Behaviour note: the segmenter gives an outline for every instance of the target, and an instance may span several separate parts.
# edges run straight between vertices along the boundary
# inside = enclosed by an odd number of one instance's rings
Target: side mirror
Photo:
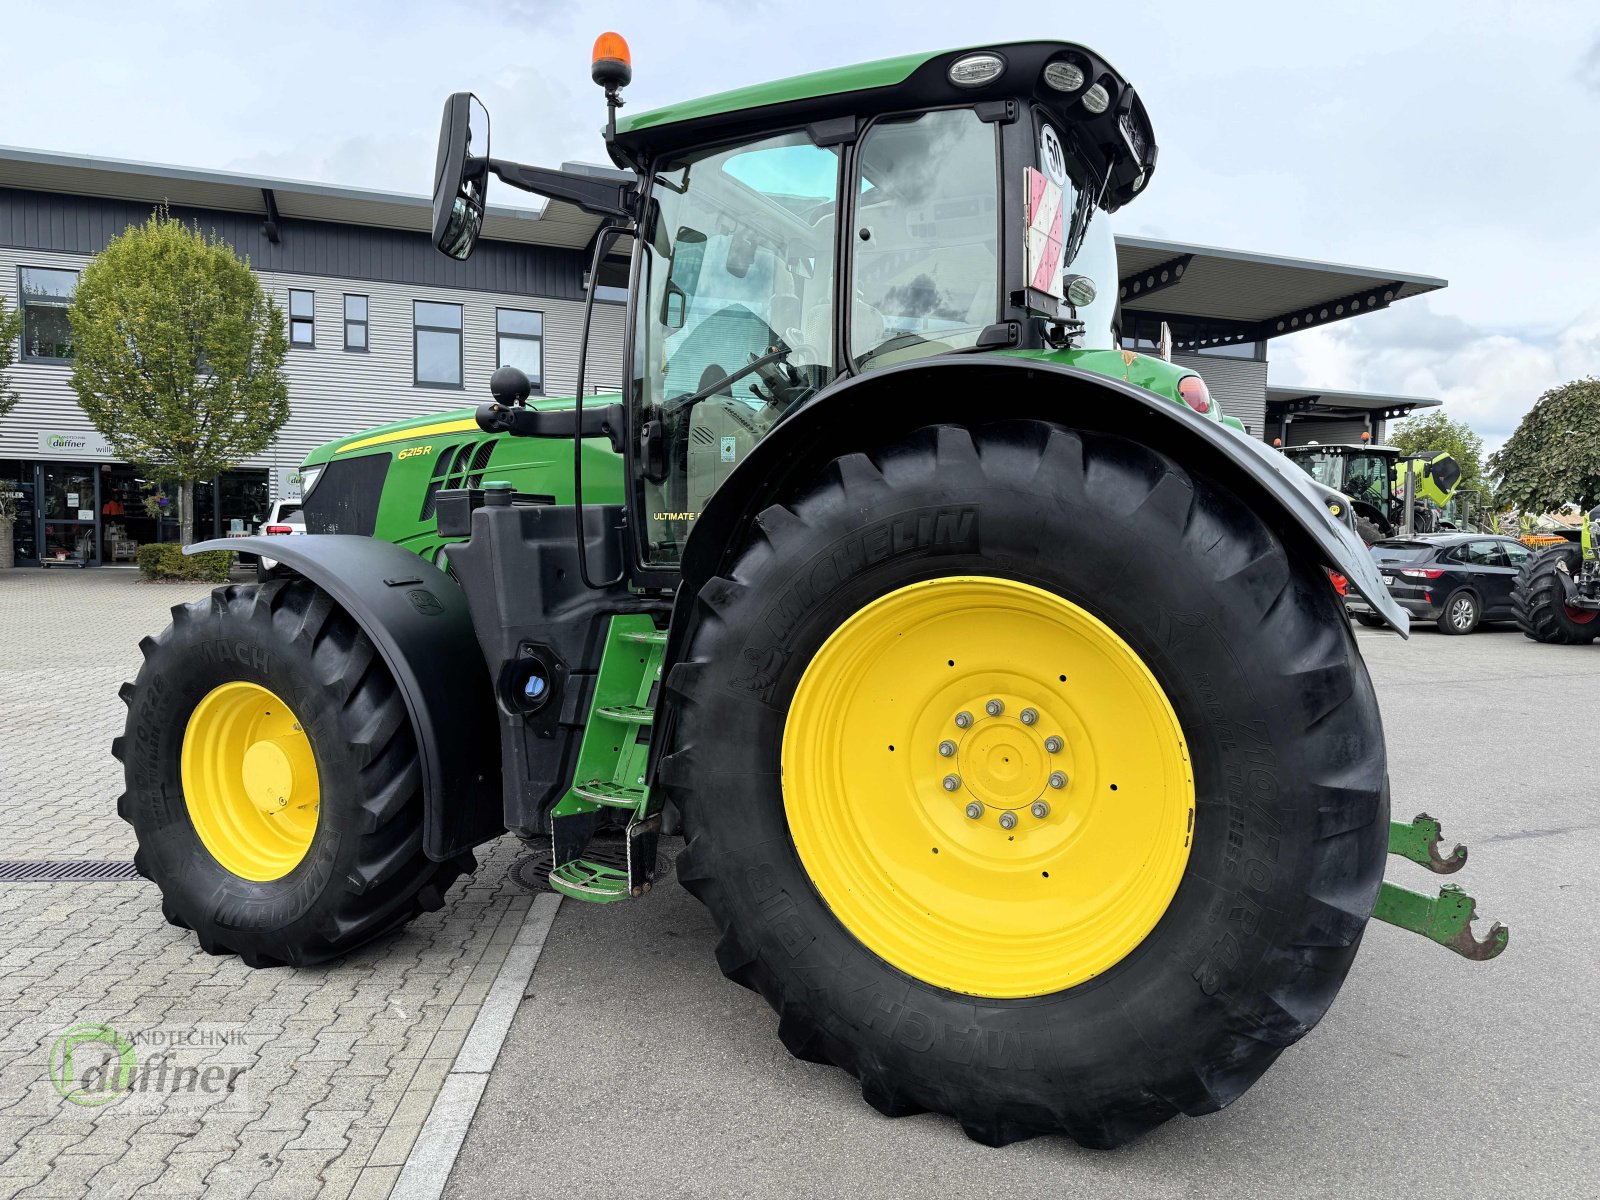
[[[442,252],[461,261],[469,257],[479,236],[485,212],[490,153],[489,118],[485,107],[469,92],[453,93],[445,103],[440,133],[432,207],[434,245]]]

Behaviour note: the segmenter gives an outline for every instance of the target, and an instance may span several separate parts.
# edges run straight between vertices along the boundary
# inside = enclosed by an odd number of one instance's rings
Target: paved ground
[[[1592,1197],[1600,1194],[1600,997],[1600,933],[1593,918],[1600,840],[1594,731],[1600,727],[1600,648],[1541,648],[1506,630],[1453,639],[1423,629],[1411,640],[1358,630],[1386,714],[1396,815],[1431,810],[1473,853],[1459,880],[1514,931],[1511,947],[1499,961],[1475,965],[1389,926],[1373,926],[1347,985],[1326,1021],[1228,1111],[1195,1121],[1181,1118],[1115,1154],[1085,1152],[1063,1139],[1041,1139],[995,1151],[968,1141],[951,1121],[933,1115],[889,1121],[866,1107],[843,1072],[794,1061],[775,1038],[776,1019],[758,997],[722,979],[713,964],[710,921],[681,888],[663,887],[638,906],[563,905],[445,1194],[460,1200],[563,1196],[865,1196],[1070,1195],[1076,1197]],[[1399,861],[1389,877],[1421,889],[1439,878]]]
[[[843,1073],[790,1059],[762,1002],[715,972],[709,923],[697,905],[670,883],[638,906],[562,906],[449,1185],[449,1196],[769,1196],[1039,1194],[1090,1196],[1593,1196],[1600,1193],[1595,1114],[1600,1098],[1600,935],[1591,916],[1600,819],[1594,807],[1592,730],[1600,726],[1600,651],[1540,648],[1507,631],[1454,639],[1423,630],[1411,642],[1360,630],[1388,723],[1397,814],[1433,810],[1475,853],[1461,881],[1515,931],[1506,957],[1471,965],[1404,933],[1376,926],[1330,1018],[1229,1111],[1199,1121],[1179,1120],[1116,1154],[1088,1154],[1057,1138],[987,1151],[941,1117],[888,1121],[864,1106]],[[390,1188],[522,921],[530,899],[503,881],[515,847],[497,844],[474,880],[453,889],[446,909],[330,969],[254,972],[199,952],[190,935],[165,925],[148,883],[0,885],[0,1196],[384,1196]],[[133,842],[112,808],[121,776],[107,749],[123,718],[115,690],[137,667],[136,639],[165,623],[167,607],[205,588],[140,584],[131,572],[0,572],[0,854],[9,859],[128,859]],[[65,1103],[47,1078],[47,1051],[63,1027],[99,1021],[147,1039],[191,1035],[177,1061],[243,1068],[232,1096],[141,1095],[102,1109]],[[1391,877],[1424,888],[1435,878],[1401,862]]]
[[[387,1195],[532,900],[504,881],[515,843],[491,846],[476,877],[453,888],[443,911],[418,920],[401,933],[328,969],[252,971],[233,958],[206,957],[190,934],[165,924],[149,883],[0,884],[0,1200],[13,1196],[131,1196],[142,1191],[177,1196],[328,1198]],[[160,631],[171,605],[206,594],[204,585],[143,584],[132,571],[17,571],[0,572],[0,855],[9,860],[132,859],[133,836],[113,810],[122,775],[108,748],[125,715],[116,690],[138,670],[138,638]],[[133,1095],[106,1107],[81,1107],[58,1096],[47,1072],[47,1054],[60,1031],[78,1023],[104,1023],[137,1042],[141,1064],[169,1052],[175,1067],[241,1067],[233,1094],[163,1093]]]

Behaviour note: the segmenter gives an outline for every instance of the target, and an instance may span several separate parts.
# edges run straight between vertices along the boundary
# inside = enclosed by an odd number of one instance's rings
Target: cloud
[[[1579,62],[1578,79],[1586,87],[1593,92],[1600,93],[1600,38],[1597,38]]]
[[[1554,334],[1514,333],[1477,326],[1455,316],[1434,311],[1429,298],[1418,298],[1370,316],[1296,334],[1270,343],[1271,377],[1274,383],[1427,397],[1441,400],[1449,416],[1466,422],[1484,438],[1487,450],[1497,449],[1515,429],[1524,414],[1545,391],[1573,379],[1600,374],[1600,305],[1589,309]]]

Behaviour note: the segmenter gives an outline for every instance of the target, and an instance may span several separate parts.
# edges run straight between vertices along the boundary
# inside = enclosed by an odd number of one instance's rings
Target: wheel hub
[[[181,777],[187,814],[202,844],[225,870],[244,879],[267,881],[287,875],[306,856],[316,832],[320,802],[320,783],[311,742],[293,711],[272,691],[253,683],[232,680],[209,692],[195,707],[185,728],[181,756]]]
[[[1054,734],[1060,723],[1038,716],[1041,706],[1027,704],[1023,697],[1004,697],[1005,707],[997,716],[990,716],[980,707],[974,708],[975,722],[964,731],[955,725],[953,713],[950,719],[950,737],[956,748],[948,759],[966,794],[987,808],[1000,811],[1024,808],[1043,797],[1049,788],[1051,771],[1060,765],[1046,748],[1046,737]],[[1034,721],[1025,724],[1021,717],[1022,712],[1034,713]],[[960,711],[969,711],[969,705],[963,705]]]
[[[1182,732],[1165,693],[1131,647],[1096,617],[1058,595],[1015,581],[985,577],[953,577],[909,585],[871,602],[839,626],[808,665],[789,708],[783,743],[783,793],[791,832],[806,872],[838,919],[870,950],[915,978],[967,994],[1000,997],[1045,994],[1083,981],[1115,964],[1149,934],[1173,896],[1186,864],[1194,814],[1193,782]]]

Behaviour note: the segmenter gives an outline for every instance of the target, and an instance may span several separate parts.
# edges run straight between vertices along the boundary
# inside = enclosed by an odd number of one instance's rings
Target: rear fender
[[[430,859],[441,862],[504,832],[495,697],[462,589],[438,568],[393,543],[356,535],[309,534],[295,537],[271,536],[215,539],[188,547],[186,553],[216,550],[240,551],[269,556],[319,586],[352,617],[374,644],[401,691],[417,739],[424,786],[423,850]]]
[[[748,455],[710,499],[687,538],[665,669],[678,660],[696,607],[693,601],[703,583],[721,572],[748,538],[750,525],[761,510],[805,485],[839,454],[876,447],[894,436],[934,423],[974,424],[1011,419],[1054,420],[1073,428],[1118,434],[1154,448],[1233,489],[1285,542],[1291,550],[1337,572],[1401,635],[1408,635],[1409,617],[1388,593],[1368,551],[1352,527],[1334,516],[1329,507],[1336,502],[1349,514],[1341,496],[1317,484],[1294,463],[1261,442],[1144,389],[1107,376],[1052,362],[988,355],[945,356],[871,372],[826,389],[783,419]]]

